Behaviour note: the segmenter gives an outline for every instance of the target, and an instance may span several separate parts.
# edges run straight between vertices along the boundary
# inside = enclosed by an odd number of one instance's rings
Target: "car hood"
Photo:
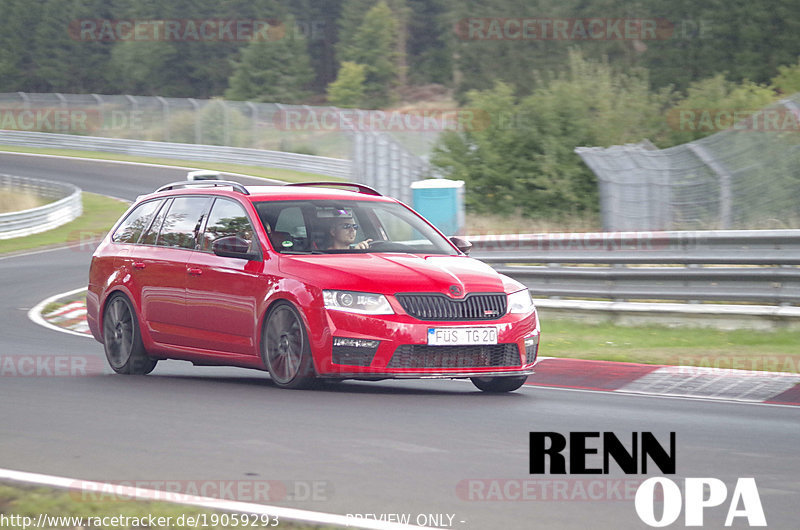
[[[366,254],[346,254],[301,256],[281,255],[280,269],[282,273],[290,275],[323,289],[334,289],[391,294],[403,292],[439,292],[449,294],[452,286],[458,286],[464,294],[475,292],[512,292],[525,287],[515,281],[498,273],[488,265],[475,259],[464,256],[423,256],[407,254],[370,253]]]

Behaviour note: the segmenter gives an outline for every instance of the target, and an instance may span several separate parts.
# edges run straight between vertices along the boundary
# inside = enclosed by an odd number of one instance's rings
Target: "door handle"
[[[134,269],[136,269],[140,270],[145,268],[146,266],[147,265],[143,262],[134,262],[133,265]]]
[[[202,275],[202,269],[198,268],[188,268],[187,270],[188,274],[195,276],[199,276]]]

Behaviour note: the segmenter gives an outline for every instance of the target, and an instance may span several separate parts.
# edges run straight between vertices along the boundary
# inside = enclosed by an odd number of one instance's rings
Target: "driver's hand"
[[[367,249],[370,247],[370,243],[374,240],[370,239],[365,240],[358,243],[353,246],[354,249]]]

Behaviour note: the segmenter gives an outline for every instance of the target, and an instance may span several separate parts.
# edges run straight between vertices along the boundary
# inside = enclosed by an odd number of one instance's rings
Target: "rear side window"
[[[164,206],[160,210],[149,228],[142,237],[139,244],[153,245],[155,244],[161,227],[172,202],[172,199],[167,199]]]
[[[167,208],[162,208],[152,226],[142,239],[142,243],[160,245],[158,246],[192,249],[196,248],[198,236],[211,200],[209,197],[175,197],[169,207],[169,211],[164,215]]]
[[[211,199],[206,197],[175,197],[165,217],[155,245],[188,249],[195,249],[203,219],[207,211]]]
[[[153,216],[163,201],[159,199],[145,202],[139,205],[127,216],[114,233],[111,240],[118,243],[137,243],[143,231],[148,227]]]
[[[235,236],[247,240],[250,244],[250,249],[253,248],[254,231],[246,212],[240,204],[234,201],[225,199],[218,198],[214,203],[208,218],[207,226],[204,233],[202,244],[200,248],[205,251],[211,251],[213,242],[222,237],[231,236]]]

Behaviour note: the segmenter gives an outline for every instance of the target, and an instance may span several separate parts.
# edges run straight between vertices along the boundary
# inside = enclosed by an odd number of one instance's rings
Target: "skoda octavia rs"
[[[108,361],[117,374],[148,374],[161,359],[183,359],[198,365],[228,365],[267,370],[277,387],[306,388],[319,379],[470,378],[481,391],[506,392],[519,388],[533,371],[539,340],[539,321],[529,292],[524,285],[465,255],[470,243],[456,238],[449,239],[406,205],[359,184],[326,183],[247,187],[227,181],[185,182],[170,184],[139,198],[99,245],[91,261],[87,300],[88,323],[94,337],[103,344]]]

